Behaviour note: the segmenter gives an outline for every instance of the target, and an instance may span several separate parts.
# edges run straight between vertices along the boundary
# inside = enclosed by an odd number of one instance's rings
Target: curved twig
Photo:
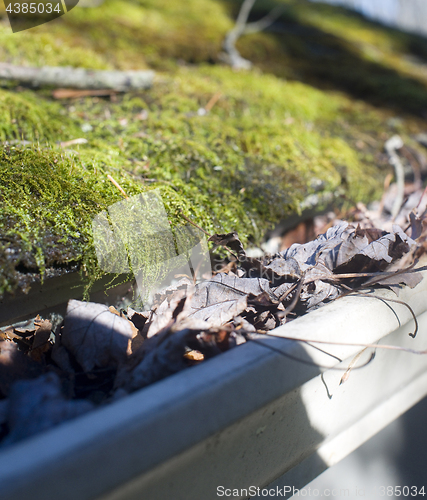
[[[389,157],[389,162],[393,167],[395,171],[396,182],[397,188],[397,194],[393,204],[392,211],[392,220],[394,221],[400,211],[403,204],[404,198],[404,169],[399,157],[396,152],[397,150],[402,148],[404,144],[400,136],[396,135],[390,138],[385,144],[385,149]]]
[[[320,369],[324,369],[340,371],[347,372],[349,367],[343,367],[322,365],[310,360],[300,358],[283,350],[273,346],[266,344],[261,341],[257,339],[252,338],[246,333],[242,333],[248,341],[255,343],[280,354],[286,357],[295,361],[300,362],[307,365],[314,366]],[[352,369],[354,370],[359,369],[364,367],[368,365],[374,358],[372,355],[366,362],[359,366]],[[332,357],[336,359],[340,359],[335,356],[331,354],[326,351],[322,351],[327,355]],[[269,334],[257,332],[257,334],[275,336]],[[299,339],[287,339],[290,340],[301,340]],[[276,336],[276,337],[286,339],[285,337],[280,337]]]
[[[220,56],[222,60],[231,66],[235,69],[249,69],[252,67],[252,63],[248,60],[243,58],[240,54],[235,45],[239,37],[245,34],[255,33],[263,30],[273,23],[281,14],[283,11],[283,6],[276,7],[267,15],[261,19],[255,22],[247,23],[250,12],[256,0],[244,0],[242,4],[234,27],[226,35],[223,44],[223,52]]]

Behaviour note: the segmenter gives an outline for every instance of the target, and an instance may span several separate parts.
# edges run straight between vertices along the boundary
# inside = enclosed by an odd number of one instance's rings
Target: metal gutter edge
[[[79,273],[74,271],[57,277],[47,279],[43,284],[37,283],[33,283],[28,294],[19,291],[13,295],[7,294],[2,298],[0,298],[0,327],[33,317],[38,314],[45,315],[51,312],[58,312],[64,316],[68,299],[81,299],[84,292],[85,284]],[[94,301],[114,303],[120,295],[125,294],[129,288],[129,283],[119,285],[104,292],[105,288],[112,280],[114,276],[107,276],[94,283],[90,291],[90,299]]]
[[[398,351],[377,350],[376,359],[365,368],[353,371],[348,382],[340,386],[339,381],[350,360],[361,347],[340,345],[321,347],[345,361],[340,363],[324,353],[299,342],[269,337],[261,342],[282,350],[303,362],[284,356],[261,345],[250,343],[166,379],[107,406],[0,452],[0,495],[3,500],[35,500],[154,499],[195,500],[217,498],[216,485],[240,488],[266,485],[315,455],[321,468],[329,465],[327,457],[318,450],[355,425],[372,412],[427,371],[427,358]],[[426,347],[427,321],[427,280],[423,280],[414,290],[404,289],[399,298],[411,305],[420,320],[420,332],[415,340],[406,335],[413,327],[412,316],[404,305],[364,297],[343,298],[275,330],[275,334],[304,338],[363,343],[382,341],[422,349]],[[369,437],[369,424],[363,435],[356,437],[347,448],[356,447]],[[384,426],[387,419],[398,417],[396,408],[383,417],[379,425]],[[308,468],[302,475],[307,483],[314,477]],[[322,375],[315,363],[329,366]],[[393,292],[376,292],[393,298]],[[424,396],[423,390],[417,386],[418,397]]]

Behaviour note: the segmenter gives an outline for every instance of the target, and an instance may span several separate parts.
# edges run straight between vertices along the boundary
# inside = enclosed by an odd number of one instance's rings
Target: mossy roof
[[[18,64],[72,65],[93,68],[154,68],[159,72],[152,90],[106,98],[84,98],[56,102],[48,89],[29,89],[5,82],[0,92],[0,211],[0,294],[27,287],[31,279],[73,268],[83,269],[91,280],[99,276],[91,233],[92,217],[122,197],[106,176],[112,175],[129,195],[160,188],[172,225],[182,223],[181,212],[212,233],[237,230],[244,241],[258,242],[272,225],[300,208],[306,195],[326,193],[341,203],[367,201],[380,193],[383,179],[389,169],[382,153],[383,141],[398,131],[409,142],[413,133],[422,129],[421,115],[427,102],[426,77],[409,58],[404,58],[418,38],[374,25],[355,15],[344,17],[344,10],[321,5],[289,2],[274,31],[243,37],[239,42],[240,51],[257,65],[251,72],[236,72],[217,63],[223,35],[232,25],[239,3],[208,0],[193,0],[183,3],[166,0],[126,2],[107,0],[97,9],[77,8],[53,22],[12,35],[3,14],[0,26],[0,59]],[[216,94],[221,95],[209,113],[203,115],[198,112]],[[61,148],[61,142],[84,137],[88,143]],[[254,16],[259,16],[275,3],[259,1]],[[424,57],[423,48],[418,47],[418,57]]]

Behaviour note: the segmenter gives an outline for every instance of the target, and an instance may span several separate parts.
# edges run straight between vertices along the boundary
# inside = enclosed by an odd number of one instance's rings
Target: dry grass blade
[[[427,350],[418,350],[399,346],[384,344],[361,343],[351,342],[341,342],[325,340],[315,339],[304,339],[290,336],[276,335],[270,332],[266,333],[262,333],[268,336],[305,343],[308,344],[317,344],[330,345],[345,346],[356,347],[382,349],[400,351],[418,355],[427,355]]]
[[[348,370],[348,368],[344,368],[319,364],[307,359],[300,358],[274,346],[266,344],[259,340],[252,337],[247,333],[245,334],[242,332],[247,339],[251,342],[255,343],[274,352],[276,352],[288,358],[293,360],[307,365],[316,367],[322,369],[341,371]],[[284,337],[272,335],[270,333],[258,332],[256,333],[260,335],[272,336],[289,340],[299,340],[305,342],[300,339],[295,339]],[[369,364],[373,360],[373,356],[368,361],[358,367],[354,367],[354,369],[359,369],[363,368]],[[324,350],[320,350],[327,355],[341,361],[340,359]],[[310,346],[315,348],[315,346]]]
[[[126,193],[122,187],[119,184],[111,175],[107,175],[108,180],[110,180],[115,187],[119,190],[126,199],[129,199],[128,195]]]
[[[216,92],[211,98],[204,108],[206,112],[209,112],[220,98],[221,98],[222,94],[221,92]]]
[[[417,262],[417,261],[407,267],[400,270],[390,272],[384,271],[376,272],[354,273],[335,274],[331,275],[329,274],[321,275],[305,280],[304,284],[306,284],[320,280],[336,282],[342,279],[361,278],[367,277],[378,278],[376,279],[369,280],[369,283],[365,283],[359,286],[358,290],[367,286],[371,286],[383,280],[388,277],[396,276],[407,273],[414,273],[427,270],[427,266],[413,269]]]
[[[182,218],[198,229],[202,231],[203,233],[209,237],[211,236],[210,234],[201,227],[194,222],[183,214],[182,210],[179,210],[179,212]]]
[[[301,294],[302,288],[305,283],[304,284],[304,279],[303,277],[299,280],[296,291],[295,296],[292,300],[289,306],[285,309],[284,313],[285,315],[293,311],[293,310],[297,304]]]
[[[343,375],[340,380],[339,385],[341,385],[348,380],[350,373],[355,366],[355,365],[367,348],[365,348],[362,350],[353,358],[344,374]],[[372,353],[369,361],[372,360],[376,353]]]
[[[353,295],[370,297],[375,298],[384,301],[388,301],[398,303],[408,308],[414,320],[415,326],[414,332],[407,334],[413,338],[415,338],[419,328],[417,318],[415,313],[411,307],[406,302],[396,299],[387,298],[375,295],[371,293],[367,294],[353,293],[355,294]]]

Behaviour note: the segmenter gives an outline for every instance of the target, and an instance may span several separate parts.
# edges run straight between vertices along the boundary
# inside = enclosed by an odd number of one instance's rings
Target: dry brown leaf
[[[131,320],[127,318],[124,314],[118,311],[117,310],[114,306],[109,306],[109,308],[108,308],[110,312],[122,318],[126,319],[129,323],[131,327],[132,331],[133,338],[137,336],[139,333],[139,331]]]
[[[190,350],[192,351],[189,351],[184,354],[184,358],[190,361],[195,362],[200,362],[204,360],[204,356],[200,351],[194,350]]]
[[[67,349],[64,346],[63,347],[57,339],[53,346],[51,356],[52,359],[61,370],[65,373],[69,374],[73,374],[75,371],[72,365],[69,353]]]
[[[100,304],[70,300],[67,307],[67,311],[61,336],[61,342],[74,356],[84,371],[90,371],[97,367],[102,367],[117,364],[124,361],[130,348],[130,342],[133,336],[133,330],[128,320],[110,312],[107,306]]]
[[[127,314],[129,319],[139,331],[142,331],[151,313],[150,311],[140,312],[134,311],[132,308],[128,307]]]
[[[211,327],[220,327],[242,313],[247,308],[247,296],[251,293],[256,296],[267,290],[270,291],[268,281],[264,279],[252,278],[239,278],[235,276],[230,276],[218,273],[215,277],[196,286],[192,300],[190,304],[190,312],[188,316],[191,318],[205,321]]]
[[[184,356],[186,349],[186,344],[197,336],[198,332],[187,329],[177,331],[166,330],[155,337],[150,339],[151,348],[145,355],[140,363],[135,366],[124,379],[123,373],[118,373],[118,377],[124,382],[124,389],[132,391],[146,386],[152,383],[162,379],[187,367]]]
[[[212,242],[232,248],[239,256],[236,273],[219,273],[213,278],[194,287],[190,280],[183,280],[155,295],[155,305],[151,311],[138,313],[128,308],[127,317],[112,307],[70,300],[62,330],[56,334],[56,341],[50,356],[65,373],[80,372],[79,363],[85,372],[106,366],[118,395],[138,389],[246,341],[245,332],[267,331],[307,311],[320,306],[340,295],[344,286],[353,290],[370,283],[393,287],[402,284],[413,287],[422,279],[419,273],[399,272],[427,250],[425,221],[411,220],[415,228],[413,234],[419,235],[416,243],[397,227],[388,233],[376,229],[355,227],[343,222],[329,229],[315,240],[302,245],[294,244],[287,250],[273,257],[268,256],[261,260],[247,258],[237,234],[213,235]],[[17,432],[13,428],[10,440],[18,439],[79,413],[83,409],[64,399],[56,380],[47,380],[39,386],[33,383],[19,402],[32,409],[41,398],[47,401],[46,406],[38,413],[33,425],[27,411],[20,408],[13,418],[24,423]],[[6,396],[12,383],[27,373],[29,357],[17,350],[16,344],[7,341],[0,344],[0,388]],[[20,342],[25,350],[30,348],[30,355],[48,344],[51,324],[37,319],[33,331],[26,328],[3,332],[3,338],[13,335],[15,342]],[[88,373],[84,375],[91,385],[105,374]],[[378,270],[396,271],[396,275],[382,277]],[[11,414],[11,403],[8,399],[4,407],[9,419]],[[9,358],[16,358],[19,362],[11,368]],[[104,391],[104,397],[110,389],[109,385]]]
[[[48,320],[42,320],[38,315],[34,321],[35,327],[35,332],[32,338],[32,342],[31,347],[28,352],[29,356],[36,361],[44,363],[45,361],[44,353],[48,352],[51,349],[52,345],[49,340],[51,334],[52,326],[51,322]]]
[[[4,396],[8,395],[11,385],[17,381],[23,379],[28,379],[37,377],[43,373],[43,369],[42,366],[31,359],[18,349],[17,343],[5,340],[0,342],[0,391]]]
[[[41,319],[39,314],[34,321],[35,327],[35,332],[33,340],[32,349],[33,350],[45,345],[50,337],[52,329],[52,325],[50,321]]]
[[[265,267],[275,272],[278,276],[287,278],[291,280],[301,279],[302,273],[298,261],[291,257],[287,259],[279,258],[273,259],[270,264],[266,265]]]
[[[170,295],[166,297],[160,305],[154,310],[151,322],[147,334],[147,338],[151,338],[163,329],[172,324],[184,306],[186,301],[190,301],[192,299],[188,295],[186,289],[178,289]]]
[[[210,237],[208,241],[212,242],[217,246],[222,246],[228,248],[232,251],[236,253],[239,258],[246,256],[246,253],[236,231],[225,234],[215,234]]]

